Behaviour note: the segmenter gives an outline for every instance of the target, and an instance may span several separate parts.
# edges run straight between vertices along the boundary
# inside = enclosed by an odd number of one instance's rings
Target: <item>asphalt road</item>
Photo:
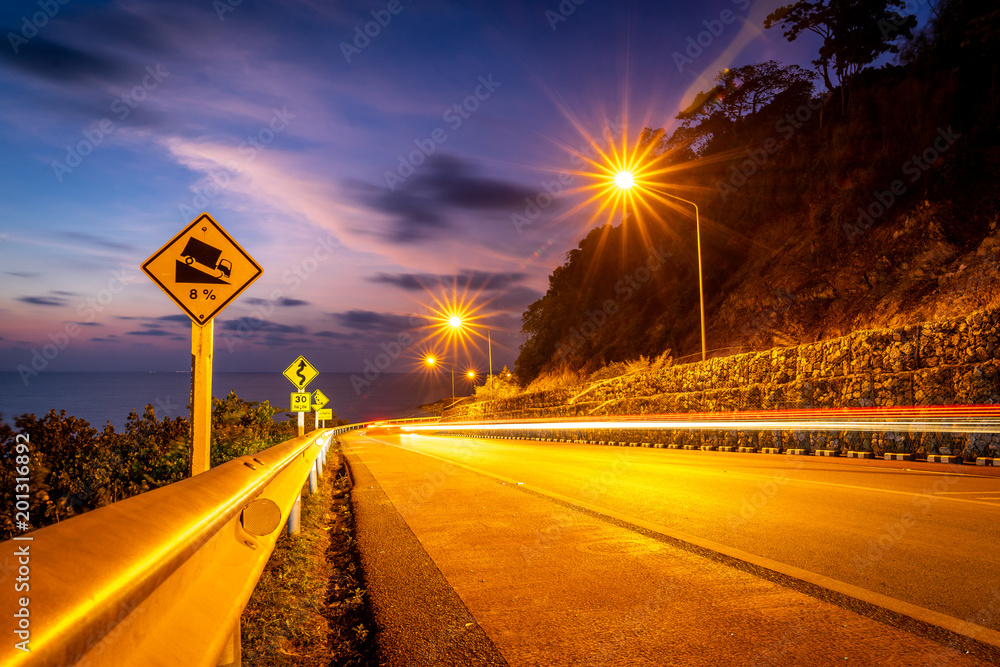
[[[994,554],[1000,515],[1000,478],[893,467],[854,465],[812,458],[387,434],[342,436],[349,461],[392,506],[398,529],[412,535],[466,610],[511,665],[640,664],[894,664],[907,665],[982,664],[974,655],[996,661],[996,653],[936,628],[943,627],[994,644],[1000,623],[1000,579]],[[406,577],[396,572],[382,593],[384,610],[407,599]],[[379,548],[379,530],[358,537],[363,552]],[[374,567],[369,583],[373,596],[379,596],[379,567]],[[360,526],[371,513],[362,501],[356,508]],[[397,647],[408,643],[400,630]],[[916,634],[889,625],[909,626]]]

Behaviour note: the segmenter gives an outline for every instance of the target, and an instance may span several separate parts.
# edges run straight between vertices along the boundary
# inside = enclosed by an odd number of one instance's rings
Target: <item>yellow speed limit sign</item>
[[[290,403],[292,412],[307,412],[311,410],[311,394],[303,392],[293,392],[291,395],[291,399]]]

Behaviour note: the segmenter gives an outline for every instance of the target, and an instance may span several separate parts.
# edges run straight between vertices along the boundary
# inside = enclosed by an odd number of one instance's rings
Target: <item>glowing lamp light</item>
[[[622,189],[628,189],[634,186],[635,183],[634,178],[632,173],[628,171],[621,171],[616,174],[614,179],[617,186]]]
[[[457,329],[462,327],[462,319],[456,315],[452,315],[448,320],[449,325],[453,328]]]

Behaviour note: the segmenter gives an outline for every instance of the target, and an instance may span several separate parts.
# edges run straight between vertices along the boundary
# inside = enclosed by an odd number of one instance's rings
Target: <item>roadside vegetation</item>
[[[185,478],[190,472],[190,429],[188,420],[182,417],[158,419],[152,405],[147,405],[141,416],[133,410],[128,416],[124,430],[119,432],[108,422],[100,431],[85,420],[53,410],[41,417],[31,414],[16,416],[13,428],[0,418],[0,541],[14,536],[15,468],[13,443],[17,433],[27,434],[30,439],[31,492],[29,513],[31,528],[39,528]],[[276,422],[273,417],[280,409],[266,402],[244,401],[232,391],[225,399],[213,398],[212,425],[212,465],[216,466],[237,457],[255,453],[295,436],[296,431],[293,422]]]
[[[243,664],[262,667],[360,667],[373,664],[374,632],[355,540],[349,481],[338,446],[332,447],[318,493],[303,497],[300,535],[288,537],[284,528],[241,619]],[[121,433],[108,423],[101,431],[81,419],[54,410],[41,417],[28,413],[15,418],[13,427],[0,418],[0,542],[25,531],[14,529],[14,443],[17,432],[29,434],[31,453],[31,528],[39,528],[188,477],[190,464],[189,423],[185,418],[159,419],[149,404],[141,415],[131,412]],[[212,425],[212,467],[270,447],[297,435],[294,421],[275,422],[274,417],[279,409],[265,402],[245,401],[232,392],[223,399],[213,398]]]
[[[327,472],[320,482],[318,492],[302,499],[301,533],[293,538],[282,532],[242,617],[243,664],[249,667],[361,667],[373,664],[374,628],[356,547],[350,496],[350,483],[338,448],[331,448]]]

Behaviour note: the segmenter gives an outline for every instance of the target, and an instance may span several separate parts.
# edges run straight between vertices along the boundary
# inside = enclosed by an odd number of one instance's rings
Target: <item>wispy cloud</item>
[[[273,302],[267,299],[255,298],[247,299],[247,303],[251,305],[272,305],[272,304],[280,306],[291,307],[310,305],[310,302],[306,300],[284,297]]]
[[[500,291],[508,289],[513,285],[521,282],[526,278],[526,274],[517,272],[491,272],[467,269],[454,274],[412,273],[379,273],[367,279],[371,282],[393,285],[407,291],[420,291],[440,286],[446,287],[467,288],[472,290],[491,291]]]
[[[38,296],[24,296],[16,299],[21,302],[33,305],[56,307],[61,307],[66,305],[67,303],[66,299],[60,297]]]
[[[384,187],[348,181],[347,186],[355,191],[358,202],[390,219],[390,228],[381,234],[386,239],[395,243],[404,244],[433,240],[450,232],[455,227],[450,217],[454,212],[506,211],[516,208],[526,198],[536,194],[532,189],[519,184],[481,175],[481,170],[473,163],[454,155],[436,154],[430,156],[422,167],[393,192]]]
[[[352,310],[348,311],[330,314],[340,325],[352,329],[392,333],[396,333],[414,328],[421,325],[423,321],[416,320],[410,316],[391,313],[382,313],[364,310]]]

